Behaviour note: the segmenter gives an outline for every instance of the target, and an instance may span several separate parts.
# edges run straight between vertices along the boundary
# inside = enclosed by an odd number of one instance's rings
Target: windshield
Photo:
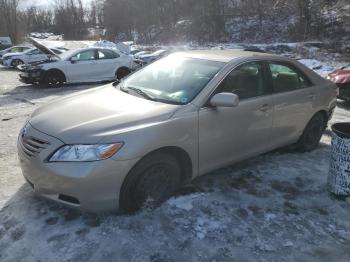
[[[193,100],[197,95],[218,72],[225,64],[225,63],[206,60],[181,57],[175,55],[164,58],[153,63],[141,70],[128,77],[123,83],[123,88],[127,88],[138,89],[152,97],[156,100],[166,102],[180,104],[186,104]]]

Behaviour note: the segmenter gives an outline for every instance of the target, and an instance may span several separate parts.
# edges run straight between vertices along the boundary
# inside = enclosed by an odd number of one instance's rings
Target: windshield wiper
[[[140,95],[149,100],[156,101],[157,101],[157,99],[149,94],[138,88],[132,87],[127,87],[123,86],[122,85],[121,90],[127,92],[130,90]]]

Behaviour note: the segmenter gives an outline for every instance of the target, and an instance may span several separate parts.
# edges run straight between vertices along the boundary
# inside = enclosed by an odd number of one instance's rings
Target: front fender
[[[100,143],[106,143],[123,142],[124,144],[123,148],[112,158],[118,161],[134,159],[139,159],[156,150],[166,147],[177,147],[182,149],[187,152],[191,159],[194,168],[193,173],[195,177],[197,175],[198,159],[198,133],[197,114],[195,111],[190,114],[176,118],[172,118],[162,122],[150,124],[146,126],[140,126],[133,129],[125,130],[125,132],[117,131],[104,137]]]

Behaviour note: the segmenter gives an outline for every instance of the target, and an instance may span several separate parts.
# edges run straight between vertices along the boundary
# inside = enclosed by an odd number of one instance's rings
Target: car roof
[[[103,47],[85,47],[76,49],[75,50],[80,52],[82,51],[95,50],[110,50],[118,53],[119,50],[113,48]]]
[[[180,55],[186,57],[203,59],[227,63],[233,60],[238,58],[251,57],[257,57],[261,58],[266,57],[266,59],[273,58],[283,58],[280,56],[274,55],[266,53],[247,51],[229,49],[227,50],[202,50],[175,52],[174,55]]]

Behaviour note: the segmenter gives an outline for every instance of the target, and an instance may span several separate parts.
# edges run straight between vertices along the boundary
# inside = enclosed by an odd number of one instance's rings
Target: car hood
[[[57,55],[51,50],[42,44],[40,43],[36,40],[32,38],[29,38],[29,42],[33,45],[38,49],[44,53],[44,54],[56,57],[59,59],[61,58]]]
[[[35,70],[36,68],[36,66],[44,64],[55,63],[53,62],[61,61],[59,60],[50,59],[46,59],[44,60],[33,62],[31,62],[25,65],[21,65],[17,67],[18,69],[22,71],[26,71]]]
[[[123,132],[127,129],[134,128],[167,120],[174,114],[179,106],[161,103],[148,100],[125,93],[121,91],[117,88],[110,85],[90,91],[87,91],[52,102],[38,109],[33,113],[29,122],[36,129],[42,132],[55,137],[67,144],[88,143],[98,143],[102,139],[111,133],[115,134]]]

